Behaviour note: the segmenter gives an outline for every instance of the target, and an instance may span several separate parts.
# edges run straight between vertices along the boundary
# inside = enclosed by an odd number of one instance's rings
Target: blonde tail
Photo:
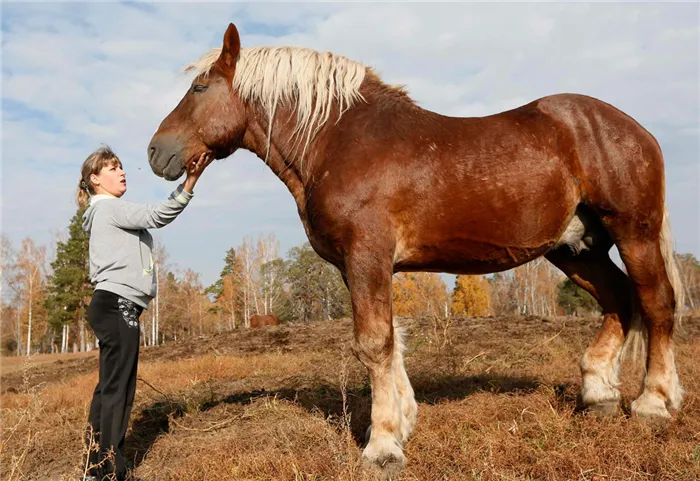
[[[670,223],[668,209],[664,205],[664,212],[660,237],[660,245],[663,258],[665,263],[666,271],[674,292],[675,304],[675,324],[680,326],[682,321],[683,311],[685,304],[685,291],[676,259],[674,254],[672,233]]]

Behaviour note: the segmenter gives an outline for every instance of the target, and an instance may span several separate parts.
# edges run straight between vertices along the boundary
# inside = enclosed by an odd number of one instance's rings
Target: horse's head
[[[235,26],[230,24],[224,36],[224,40],[220,55],[212,67],[206,72],[199,75],[194,79],[190,88],[173,111],[163,120],[148,147],[148,155],[150,166],[155,174],[169,180],[175,180],[181,176],[189,163],[194,162],[204,153],[219,159],[231,155],[239,145],[246,126],[246,111],[243,103],[233,88],[232,82],[240,49],[240,38]]]

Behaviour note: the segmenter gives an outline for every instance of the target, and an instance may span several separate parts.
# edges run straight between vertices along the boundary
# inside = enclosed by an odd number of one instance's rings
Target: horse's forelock
[[[222,48],[220,47],[215,47],[203,55],[197,60],[187,65],[181,70],[186,73],[193,73],[196,78],[202,74],[207,75],[216,62],[220,55]]]

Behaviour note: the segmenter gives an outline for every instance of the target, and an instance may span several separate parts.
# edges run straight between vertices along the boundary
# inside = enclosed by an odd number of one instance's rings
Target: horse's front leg
[[[363,452],[363,462],[367,465],[375,465],[387,471],[400,469],[405,461],[402,449],[402,413],[394,365],[394,331],[392,323],[392,294],[391,283],[393,271],[391,257],[368,249],[354,249],[346,260],[346,275],[351,294],[354,322],[354,333],[355,341],[353,349],[356,356],[368,369],[371,382],[372,394],[371,426],[369,440]]]

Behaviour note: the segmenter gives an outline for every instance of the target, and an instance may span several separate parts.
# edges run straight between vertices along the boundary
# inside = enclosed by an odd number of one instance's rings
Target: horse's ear
[[[237,28],[231,23],[230,23],[224,35],[224,40],[220,56],[217,62],[218,65],[221,70],[232,75],[234,70],[236,61],[240,51],[240,40]]]

